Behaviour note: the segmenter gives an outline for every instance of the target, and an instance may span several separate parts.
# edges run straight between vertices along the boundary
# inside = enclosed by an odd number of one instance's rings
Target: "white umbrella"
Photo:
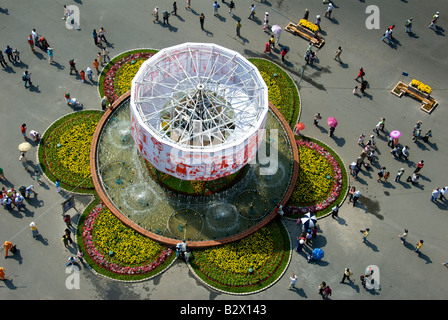
[[[19,151],[25,152],[30,150],[32,146],[27,142],[22,142],[18,147]]]
[[[281,36],[282,28],[278,25],[274,25],[271,27],[271,31],[275,34],[276,38],[276,42],[278,45],[280,37]]]
[[[302,224],[305,230],[306,229],[313,228],[317,222],[317,219],[315,215],[313,215],[309,212],[305,214],[303,218],[301,218]]]

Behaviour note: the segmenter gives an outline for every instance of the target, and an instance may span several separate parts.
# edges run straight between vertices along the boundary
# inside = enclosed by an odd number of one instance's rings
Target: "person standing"
[[[440,195],[440,188],[436,187],[438,188],[433,189],[432,193],[431,194],[431,200],[432,202],[436,202],[438,198]]]
[[[348,279],[349,282],[351,282],[350,276],[354,275],[353,274],[353,272],[351,272],[349,268],[345,268],[342,279],[340,283],[344,283],[345,279]]]
[[[297,253],[300,253],[302,251],[303,247],[303,246],[305,242],[303,235],[302,235],[299,237],[298,235],[297,240],[297,250],[296,248]]]
[[[290,283],[288,287],[288,290],[291,290],[293,287],[294,289],[297,282],[297,276],[296,274],[292,272],[290,275]]]
[[[322,282],[318,287],[319,291],[318,293],[323,296],[324,291],[326,286],[327,286],[326,283],[327,282]]]
[[[27,127],[25,123],[24,122],[21,126],[21,132],[23,136],[25,141],[27,141],[27,135],[26,130],[27,132]]]
[[[97,47],[98,45],[98,35],[96,29],[93,29],[92,34],[92,36],[94,40],[94,43]]]
[[[34,45],[34,41],[31,34],[30,36],[29,34],[27,41],[29,44],[32,52],[35,53]]]
[[[213,6],[213,12],[214,16],[218,16],[218,10],[220,6],[217,1],[214,1]]]
[[[316,113],[318,114],[315,114],[314,118],[314,122],[313,122],[316,127],[317,127],[319,122],[322,118],[320,114],[321,113]]]
[[[80,73],[81,80],[84,84],[85,82],[85,74],[84,70],[81,70]]]
[[[18,191],[16,194],[15,201],[17,208],[18,211],[20,211],[20,210],[23,205],[24,198]]]
[[[269,27],[269,13],[267,12],[265,12],[263,27],[263,30],[267,30]]]
[[[420,251],[423,245],[423,242],[425,241],[421,240],[416,244],[415,251],[415,252],[419,254],[420,256],[421,252]]]
[[[105,36],[105,33],[109,33],[103,28],[105,27],[102,27],[100,28],[98,33],[102,41],[103,41],[107,44],[108,42]]]
[[[52,64],[53,62],[54,49],[49,47],[50,48],[47,48],[48,57],[49,61],[49,64]]]
[[[353,207],[355,206],[358,200],[361,195],[360,191],[358,190],[356,190],[353,195]]]
[[[30,225],[29,224],[32,234],[33,238],[36,239],[37,239],[37,238],[39,234],[38,227],[37,229],[37,224],[35,222],[31,222]]]
[[[205,16],[202,12],[199,17],[200,25],[202,31],[204,31],[204,28]]]
[[[332,218],[336,219],[338,215],[339,208],[337,205],[333,207],[331,213]]]
[[[55,185],[58,193],[61,193],[61,182],[59,178],[57,178],[55,182]]]
[[[359,70],[359,72],[356,78],[355,77],[356,82],[358,79],[361,79],[361,82],[363,82],[363,78],[365,75],[365,73],[362,67]]]
[[[78,72],[76,68],[76,64],[74,60],[75,59],[71,59],[70,61],[69,59],[70,73],[68,74],[72,75],[72,72],[75,71],[75,73],[79,73]]]
[[[93,72],[90,67],[87,67],[85,73],[86,71],[86,74],[89,80],[93,83]]]
[[[80,262],[84,264],[84,260],[83,256],[84,258],[84,253],[80,250],[77,251],[77,256]]]
[[[270,40],[267,40],[269,41],[265,44],[265,48],[264,53],[271,53],[271,49]]]
[[[4,281],[5,281],[5,269],[2,267],[0,267],[0,279]]]
[[[413,18],[411,18],[405,21],[405,32],[408,33],[412,33],[412,24]]]
[[[406,239],[408,234],[408,229],[404,229],[404,231],[402,235],[398,235],[398,236],[400,239],[402,244],[405,244],[406,243]]]
[[[236,35],[239,37],[241,37],[240,32],[242,24],[241,23],[241,19],[238,19],[236,23]]]
[[[97,71],[97,75],[99,75],[100,71],[99,73],[99,63],[97,59],[96,58],[93,62],[94,69]]]
[[[12,242],[8,241],[5,241],[3,245],[3,247],[5,250],[5,260],[8,256],[8,252],[12,249],[13,245]]]
[[[384,175],[385,171],[383,171],[387,168],[383,167],[378,171],[378,177],[377,182],[380,182],[382,179]]]
[[[102,50],[102,55],[103,63],[106,64],[106,57],[110,63],[110,60],[109,53],[106,47],[103,47]]]
[[[367,236],[368,238],[370,229],[368,228],[364,229],[366,230],[361,230],[362,236],[362,243],[365,243],[367,240]]]
[[[308,20],[309,15],[309,11],[306,7],[305,13],[303,18],[304,20]]]
[[[321,24],[321,18],[319,14],[318,16],[317,14],[315,23],[318,27],[318,30],[321,31],[320,22]]]
[[[159,22],[159,10],[158,6],[156,6],[153,11],[153,17],[154,15],[153,23]]]
[[[5,59],[3,54],[1,50],[0,53],[0,63],[4,69],[5,68],[8,67],[8,66]]]
[[[69,228],[73,225],[71,223],[71,219],[70,215],[66,214],[64,214],[63,219],[64,223],[66,224],[67,228]]]
[[[338,62],[342,62],[340,56],[342,52],[342,49],[339,45],[338,49],[335,54],[334,59],[335,60],[340,61]]]
[[[175,1],[173,4],[173,10],[174,11],[170,12],[176,16],[177,16],[177,4]]]
[[[400,181],[401,177],[404,173],[405,169],[404,171],[404,168],[401,168],[398,172],[396,176],[394,181],[396,182]]]
[[[416,173],[420,171],[423,167],[424,165],[424,161],[422,160],[418,162],[416,166],[416,170],[415,168],[414,173]]]
[[[285,62],[285,57],[288,52],[288,49],[285,47],[283,47],[281,51],[281,56],[282,62]]]
[[[62,238],[62,242],[63,242],[65,248],[67,248],[69,244],[69,236],[68,238],[67,234],[64,234]]]
[[[163,24],[163,25],[168,24],[166,25],[170,25],[169,22],[169,17],[170,13],[169,12],[165,10],[165,11],[162,12]]]
[[[8,211],[12,209],[12,199],[8,196],[4,196],[3,199],[2,203]]]

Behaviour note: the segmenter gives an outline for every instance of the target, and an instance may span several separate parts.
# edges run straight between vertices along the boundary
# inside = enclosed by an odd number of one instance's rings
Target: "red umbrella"
[[[330,127],[334,127],[334,128],[338,125],[338,121],[333,117],[329,117],[327,121],[327,122]]]
[[[297,130],[301,130],[305,129],[305,125],[304,124],[299,122],[299,123],[296,124],[296,126]]]

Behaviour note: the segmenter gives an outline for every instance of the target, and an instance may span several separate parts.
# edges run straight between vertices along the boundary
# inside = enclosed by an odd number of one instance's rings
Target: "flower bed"
[[[418,81],[415,79],[413,79],[410,84],[413,87],[428,95],[432,92],[432,90],[429,86],[422,83],[423,82]]]
[[[131,89],[131,81],[136,74],[142,63],[156,53],[156,50],[142,49],[140,50],[135,50],[124,53],[115,58],[111,61],[108,64],[102,71],[99,83],[100,96],[106,95],[111,104],[123,94]]]
[[[347,189],[347,175],[341,160],[337,156],[329,147],[307,138],[297,140],[300,156],[300,162],[299,177],[293,193],[285,209],[285,215],[296,218],[300,215],[310,212],[319,216],[329,212],[332,206],[342,201]]]
[[[47,129],[43,136],[39,146],[39,160],[42,170],[47,177],[54,182],[58,177],[61,181],[61,186],[66,189],[76,189],[76,191],[90,191],[94,189],[93,182],[90,176],[90,164],[89,160],[90,146],[95,128],[103,112],[92,110],[78,112],[72,113],[58,120]]]
[[[295,126],[300,110],[300,101],[297,89],[291,77],[281,68],[275,64],[267,60],[261,59],[249,59],[249,61],[257,67],[268,87],[268,96],[269,100],[282,114],[286,120],[291,126]]]
[[[126,226],[116,217],[111,212],[107,207],[100,203],[90,209],[82,225],[82,239],[83,247],[89,258],[102,269],[98,272],[114,277],[119,276],[127,276],[127,279],[136,279],[133,276],[153,274],[162,270],[174,259],[173,250],[158,243],[138,233],[132,229]]]
[[[302,19],[299,21],[299,25],[308,30],[312,32],[317,32],[318,30],[318,26],[315,24],[306,20],[307,19]]]
[[[219,290],[225,291],[229,293],[252,293],[259,290],[264,289],[276,281],[283,273],[289,263],[290,251],[290,246],[289,237],[285,228],[280,221],[274,220],[265,227],[243,239],[232,243],[217,247],[206,249],[193,251],[192,257],[190,261],[190,265],[198,276],[209,285]]]

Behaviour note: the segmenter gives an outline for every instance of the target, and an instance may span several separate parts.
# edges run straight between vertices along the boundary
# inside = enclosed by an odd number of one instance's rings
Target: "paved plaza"
[[[161,10],[172,10],[172,1],[136,0],[77,0],[73,1],[49,0],[27,1],[5,0],[0,3],[1,51],[8,45],[20,50],[21,64],[8,63],[8,68],[1,68],[0,163],[7,181],[0,181],[0,186],[13,187],[35,184],[38,199],[29,199],[24,212],[2,210],[0,220],[0,241],[11,240],[19,249],[18,254],[0,262],[6,271],[6,282],[0,282],[1,299],[66,300],[133,300],[137,299],[224,300],[321,300],[317,287],[323,280],[333,289],[332,300],[439,300],[448,298],[448,269],[441,264],[448,260],[448,201],[430,202],[433,188],[448,186],[448,175],[445,167],[448,143],[445,137],[448,121],[447,58],[448,3],[443,0],[422,1],[380,0],[373,1],[335,0],[331,19],[324,17],[328,5],[319,0],[236,0],[235,18],[228,13],[228,2],[220,2],[219,17],[213,16],[212,0],[192,0],[192,10],[185,10],[185,1],[178,1],[178,16],[170,16],[169,26],[153,23],[152,11],[156,5]],[[325,259],[319,264],[308,263],[304,257],[295,252],[283,277],[266,291],[246,296],[235,296],[214,291],[200,283],[183,262],[177,261],[164,273],[152,279],[135,283],[118,282],[97,275],[86,269],[80,270],[80,288],[69,290],[66,286],[66,260],[73,253],[63,246],[60,237],[65,225],[61,216],[63,198],[46,179],[41,187],[21,166],[17,147],[23,140],[19,127],[25,122],[28,128],[43,132],[57,119],[72,111],[65,103],[64,95],[66,91],[83,103],[85,109],[101,109],[97,86],[81,82],[77,76],[69,74],[69,59],[75,59],[79,70],[91,65],[98,52],[91,35],[92,29],[106,28],[111,58],[133,48],[162,48],[185,42],[212,42],[237,51],[248,57],[263,57],[278,63],[288,71],[298,85],[301,99],[301,121],[306,127],[302,134],[321,140],[336,151],[347,166],[358,157],[362,149],[357,143],[360,133],[370,135],[381,117],[385,118],[386,131],[398,130],[402,132],[400,143],[411,147],[409,161],[392,158],[384,132],[377,139],[377,159],[370,172],[362,171],[357,181],[349,180],[363,194],[357,206],[344,202],[337,220],[327,217],[319,220],[320,229],[315,245],[325,249]],[[305,8],[309,9],[311,22],[319,13],[325,44],[317,53],[318,63],[306,66],[303,57],[308,44],[304,39],[283,31],[279,42],[291,48],[284,64],[279,53],[263,54],[264,46],[270,36],[261,28],[264,11],[270,12],[270,25],[278,24],[283,27],[302,18]],[[414,78],[430,86],[438,105],[431,114],[423,112],[418,101],[406,96],[399,98],[389,93],[398,81],[408,83]],[[47,54],[38,48],[32,53],[26,39],[33,28],[46,37],[54,52],[54,64],[49,65]],[[381,290],[364,291],[358,278],[369,264],[379,266]],[[80,30],[68,30],[62,17],[65,4],[78,5],[80,12]],[[360,67],[364,68],[369,86],[364,97],[352,94]],[[370,4],[379,7],[380,28],[368,30],[365,25],[371,14],[365,10]],[[412,130],[419,119],[424,133],[431,128],[433,134],[428,143],[412,140]],[[405,181],[420,160],[425,162],[417,185]],[[388,183],[377,183],[377,171],[384,166],[392,174]],[[354,272],[355,283],[339,284],[346,266]],[[339,120],[334,137],[329,137],[326,120],[329,116]],[[294,247],[298,231],[295,221],[285,221]],[[34,241],[29,229],[30,221],[37,221],[42,238]],[[395,25],[391,44],[380,40],[389,25]],[[287,290],[291,271],[298,275],[297,290]],[[33,86],[24,88],[21,76],[26,69],[30,72]],[[436,11],[440,11],[437,32],[427,27]],[[248,20],[251,3],[256,5],[258,21]],[[89,201],[89,196],[76,196],[77,204],[81,210]],[[235,35],[235,20],[238,16],[242,20],[241,38]],[[405,33],[404,22],[413,17],[413,34]],[[395,174],[402,166],[405,170],[403,182],[394,182]],[[370,228],[369,242],[363,244],[360,229]],[[408,244],[403,245],[397,236],[409,228]],[[323,117],[320,128],[313,126],[313,117],[319,111]],[[421,255],[414,253],[414,245],[421,239],[425,240]],[[36,168],[36,145],[27,153]],[[199,15],[202,11],[206,15],[204,32],[200,30]],[[342,47],[341,64],[333,59],[338,46]]]

